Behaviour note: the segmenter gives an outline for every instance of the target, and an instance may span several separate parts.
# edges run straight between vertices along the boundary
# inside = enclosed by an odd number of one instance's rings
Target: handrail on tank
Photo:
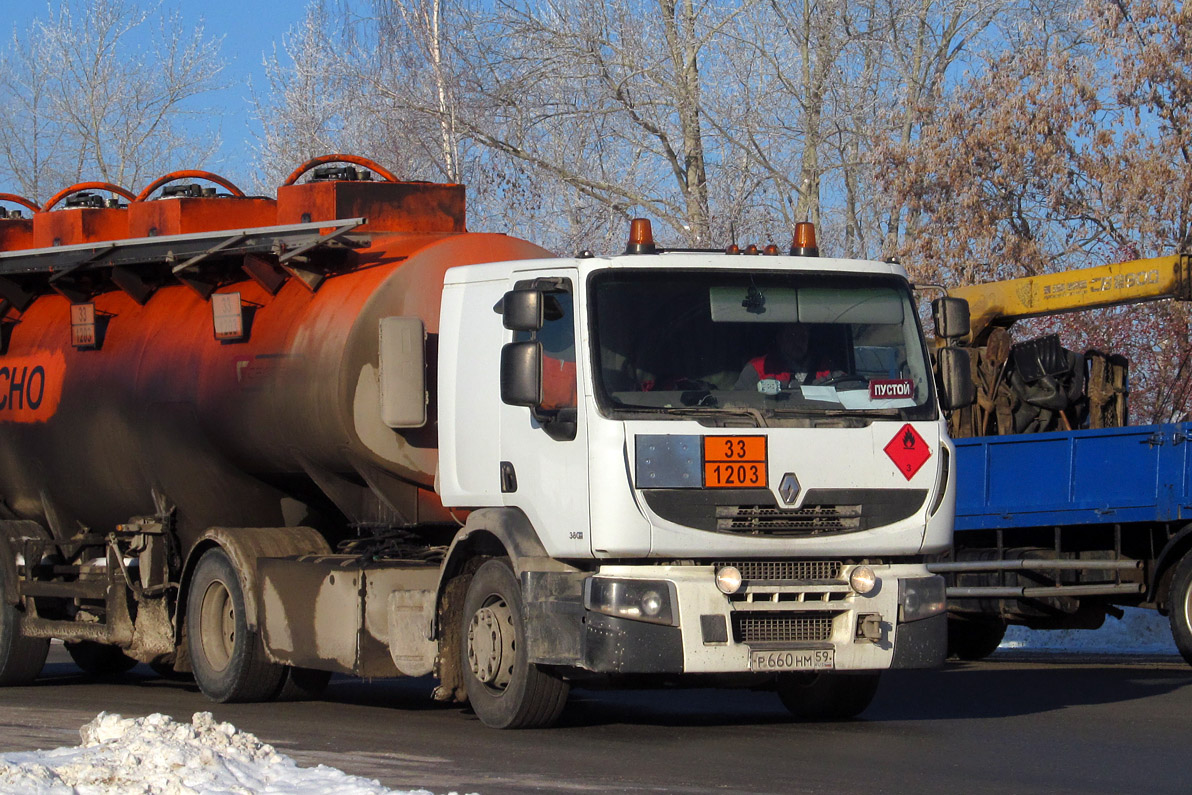
[[[119,195],[131,201],[136,199],[135,195],[120,186],[104,182],[86,182],[76,184],[64,189],[54,196],[41,208],[41,212],[47,212],[60,201],[69,195],[87,190],[102,190]]]
[[[368,168],[390,182],[399,182],[400,180],[390,172],[372,160],[359,156],[347,154],[330,154],[313,158],[297,168],[284,182],[283,186],[293,185],[303,174],[315,167],[329,163],[350,163]]]
[[[242,190],[226,178],[211,172],[199,170],[177,170],[164,175],[153,181],[137,195],[134,201],[141,202],[146,201],[153,192],[171,182],[182,179],[201,179],[215,183],[227,189],[234,197],[241,198],[245,196]]]
[[[29,209],[33,212],[39,212],[41,208],[34,202],[19,195],[7,193],[0,193],[0,201],[12,203],[21,205]]]

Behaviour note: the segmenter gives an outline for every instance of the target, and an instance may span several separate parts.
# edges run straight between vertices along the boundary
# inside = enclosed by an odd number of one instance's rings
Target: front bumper
[[[744,673],[752,671],[752,652],[832,650],[833,670],[847,671],[934,667],[942,664],[946,651],[942,579],[929,574],[921,564],[870,565],[878,574],[879,586],[865,596],[850,589],[848,581],[852,566],[842,566],[833,579],[747,581],[739,592],[728,596],[716,588],[714,566],[604,566],[594,577],[667,584],[673,607],[663,623],[610,614],[606,607],[581,601],[590,590],[581,582],[545,590],[539,583],[526,591],[531,658],[536,662],[570,665],[597,673],[642,674]],[[555,593],[553,600],[535,601],[549,590]],[[565,590],[572,598],[560,598]]]

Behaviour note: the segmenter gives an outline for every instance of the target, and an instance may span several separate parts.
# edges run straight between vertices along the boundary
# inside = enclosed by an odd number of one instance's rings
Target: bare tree
[[[703,107],[710,82],[702,65],[715,45],[717,31],[738,11],[686,0],[582,2],[578,0],[552,0],[546,3],[505,5],[483,23],[486,43],[470,53],[467,112],[460,120],[469,135],[501,156],[527,164],[537,174],[563,185],[578,196],[603,205],[622,217],[643,211],[668,224],[681,240],[698,245],[710,240],[709,149]]]
[[[955,285],[1189,251],[1192,215],[1192,60],[1186,12],[1174,2],[1124,1],[1110,5],[1088,1],[1077,18],[1083,41],[1042,26],[1012,51],[993,56],[945,99],[918,137],[887,169],[888,186],[918,218],[902,242],[901,252],[919,266],[921,275]],[[1171,330],[1186,328],[1190,315],[1183,304],[1165,304],[1073,316],[1053,325],[1073,348],[1098,347],[1126,352],[1132,360],[1132,413],[1156,422],[1184,415],[1192,388],[1192,342]]]
[[[144,11],[130,0],[67,0],[33,22],[27,30],[14,32],[0,67],[0,177],[31,197],[43,199],[56,189],[85,178],[134,186],[171,167],[194,166],[213,153],[218,144],[215,123],[207,121],[195,99],[216,88],[222,67],[218,40],[206,37],[201,28],[187,32],[176,14],[163,16],[160,5]]]
[[[269,192],[299,164],[315,156],[337,151],[371,154],[376,143],[364,122],[372,102],[362,102],[359,91],[349,91],[338,55],[332,20],[338,18],[322,0],[317,0],[309,5],[302,21],[283,38],[282,55],[276,51],[264,61],[267,90],[262,94],[253,91],[253,108],[259,131],[257,145],[259,175],[257,188]]]
[[[878,179],[883,150],[911,148],[971,49],[1000,51],[1021,37],[1031,13],[1050,1],[1058,7],[1071,0],[866,0],[852,4],[836,0],[515,0],[467,5],[467,0],[374,0],[363,17],[344,1],[296,38],[288,62],[273,61],[273,97],[261,126],[279,130],[263,147],[276,152],[329,139],[374,152],[406,176],[467,182],[474,214],[507,231],[531,230],[532,237],[565,247],[620,238],[625,218],[641,213],[654,218],[669,244],[714,245],[731,237],[787,242],[794,222],[808,219],[825,224],[824,248],[832,252],[875,256],[919,224],[899,190],[881,191]]]

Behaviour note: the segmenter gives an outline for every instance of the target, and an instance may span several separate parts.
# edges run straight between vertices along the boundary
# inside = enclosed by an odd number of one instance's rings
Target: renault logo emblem
[[[779,493],[784,502],[789,505],[795,502],[801,489],[800,485],[794,473],[785,473],[780,482]]]

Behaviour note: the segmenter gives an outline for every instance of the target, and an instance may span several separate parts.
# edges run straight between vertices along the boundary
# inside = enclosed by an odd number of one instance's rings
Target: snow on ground
[[[1124,608],[1125,615],[1120,621],[1108,616],[1103,626],[1096,630],[1030,630],[1020,626],[1010,626],[1000,649],[1052,651],[1070,651],[1076,653],[1097,653],[1179,655],[1171,635],[1168,619],[1155,611],[1136,608]]]
[[[384,788],[377,781],[355,777],[331,767],[300,768],[293,760],[228,723],[217,723],[209,712],[199,712],[186,725],[159,713],[140,718],[124,718],[117,714],[102,713],[80,730],[81,746],[28,753],[0,754],[0,792],[16,795],[262,795],[286,793],[292,795],[433,795],[427,790],[400,792]]]

